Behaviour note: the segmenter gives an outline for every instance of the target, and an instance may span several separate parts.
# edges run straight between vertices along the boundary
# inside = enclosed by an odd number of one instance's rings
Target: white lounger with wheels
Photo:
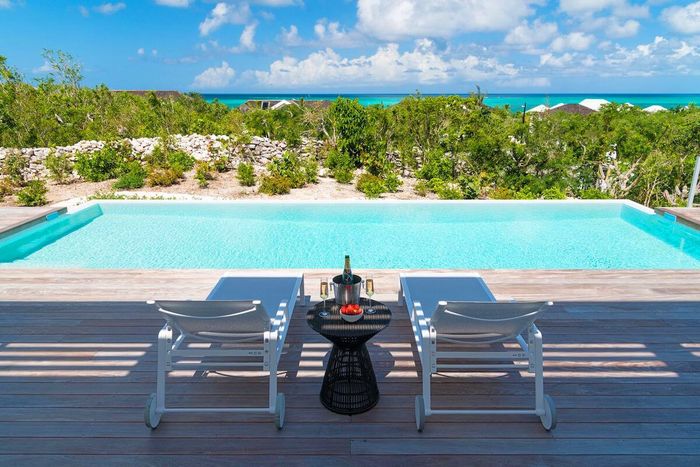
[[[426,417],[436,414],[490,415],[527,414],[539,416],[544,428],[548,431],[556,427],[556,411],[553,399],[544,393],[542,335],[534,323],[539,314],[553,304],[549,302],[497,302],[481,277],[477,274],[459,273],[434,274],[416,273],[400,275],[399,303],[405,303],[409,314],[421,362],[423,394],[416,397],[415,407],[417,429],[422,432]],[[431,407],[431,374],[449,371],[504,371],[526,369],[535,375],[535,409],[498,409],[436,410]],[[487,345],[515,340],[521,349],[510,351],[492,351]],[[442,344],[449,344],[449,350],[445,351],[438,348]],[[465,361],[470,363],[450,363],[451,359]]]
[[[163,414],[170,413],[266,413],[275,414],[275,425],[281,429],[284,423],[285,403],[284,394],[277,394],[277,370],[290,320],[296,304],[304,302],[303,274],[283,274],[277,275],[249,273],[236,274],[227,272],[219,281],[205,301],[148,301],[157,306],[166,321],[158,336],[157,392],[150,396],[145,409],[145,424],[154,430],[158,425]],[[165,407],[165,382],[167,372],[178,370],[253,370],[257,368],[269,373],[269,389],[268,406],[256,408],[180,407]],[[206,348],[185,348],[184,344],[194,341],[211,344]],[[221,348],[217,344],[230,345]],[[205,361],[209,357],[217,360]]]

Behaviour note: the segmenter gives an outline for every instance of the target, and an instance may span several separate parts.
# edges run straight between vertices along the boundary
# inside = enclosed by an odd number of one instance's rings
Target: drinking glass
[[[375,291],[374,286],[374,282],[372,278],[368,278],[365,282],[365,290],[367,295],[369,299],[369,307],[365,312],[365,313],[370,315],[375,313],[376,311],[372,306],[372,301],[371,297],[374,295]]]
[[[329,296],[329,292],[328,289],[329,285],[328,280],[322,279],[320,283],[320,296],[323,301],[323,307],[320,313],[319,311],[319,316],[324,317],[328,317],[329,313],[326,308],[326,300]]]

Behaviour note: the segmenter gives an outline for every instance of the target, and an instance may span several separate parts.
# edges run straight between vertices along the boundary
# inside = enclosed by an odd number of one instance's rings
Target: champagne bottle
[[[343,271],[342,276],[342,283],[345,284],[349,285],[353,284],[354,280],[354,279],[350,264],[350,256],[346,254],[345,258],[345,262]]]

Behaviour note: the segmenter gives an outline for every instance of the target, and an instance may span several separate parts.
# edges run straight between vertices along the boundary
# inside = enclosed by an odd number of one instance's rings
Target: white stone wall
[[[323,141],[315,140],[303,140],[300,148],[288,148],[286,142],[256,136],[252,137],[249,143],[241,144],[231,141],[231,137],[224,135],[206,135],[192,134],[190,135],[174,135],[173,139],[176,147],[187,152],[198,160],[207,161],[215,158],[224,156],[229,158],[232,168],[236,167],[241,162],[252,163],[257,171],[262,171],[271,160],[281,156],[288,149],[298,152],[302,156],[318,156],[323,145]],[[72,145],[51,148],[26,148],[20,149],[0,148],[0,166],[9,153],[20,151],[29,161],[29,167],[26,173],[27,179],[42,178],[49,176],[44,164],[45,160],[52,150],[58,155],[67,155],[73,162],[78,153],[89,153],[97,151],[103,148],[105,143],[101,141],[93,141],[85,140]],[[125,139],[131,146],[134,156],[142,158],[150,154],[159,142],[160,138]]]

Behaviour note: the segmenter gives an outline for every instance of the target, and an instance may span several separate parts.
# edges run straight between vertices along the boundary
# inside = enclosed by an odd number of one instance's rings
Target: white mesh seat
[[[164,414],[173,412],[186,413],[196,412],[211,413],[271,413],[275,415],[275,424],[280,429],[284,423],[285,402],[284,394],[277,393],[277,369],[288,329],[288,325],[297,303],[305,303],[303,275],[286,273],[274,274],[248,272],[244,273],[228,273],[220,279],[205,301],[186,301],[164,300],[147,302],[156,306],[167,322],[158,334],[158,363],[156,392],[149,397],[145,412],[145,424],[155,430]],[[178,407],[167,407],[165,400],[166,372],[185,369],[199,371],[220,370],[261,370],[269,375],[268,405],[264,407],[198,407],[194,408]],[[194,339],[211,345],[187,347],[188,341]]]
[[[422,368],[422,394],[416,396],[415,409],[417,429],[422,432],[427,417],[434,414],[453,415],[472,415],[481,414],[498,415],[529,414],[539,416],[545,429],[550,430],[556,426],[556,411],[553,399],[544,393],[542,336],[534,321],[553,303],[549,302],[497,302],[479,274],[459,273],[410,273],[400,275],[399,303],[405,303],[411,321]],[[535,374],[535,409],[431,409],[431,382],[433,374],[454,371],[507,371],[525,369]],[[520,347],[519,351],[493,350],[493,344],[515,340]]]

